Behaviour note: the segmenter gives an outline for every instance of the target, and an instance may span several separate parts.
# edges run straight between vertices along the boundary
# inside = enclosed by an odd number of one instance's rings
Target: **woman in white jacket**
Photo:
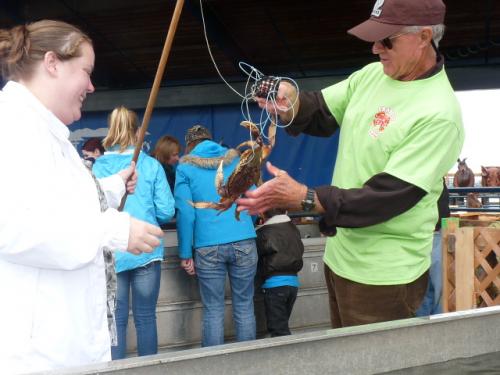
[[[0,65],[2,77],[8,81],[0,93],[0,168],[2,175],[0,199],[0,368],[2,373],[15,374],[100,362],[110,360],[110,335],[108,329],[104,248],[120,249],[134,253],[149,252],[158,244],[162,231],[158,227],[132,218],[126,213],[110,208],[102,212],[97,188],[90,172],[86,169],[69,139],[68,125],[80,118],[82,105],[86,95],[95,91],[90,78],[94,65],[94,54],[91,39],[77,28],[62,22],[45,20],[9,29],[0,29]],[[128,169],[99,181],[109,206],[117,207],[126,188],[133,192],[137,178],[132,164]]]

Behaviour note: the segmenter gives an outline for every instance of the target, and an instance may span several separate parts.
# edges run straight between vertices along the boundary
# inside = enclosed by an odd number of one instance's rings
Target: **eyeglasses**
[[[387,37],[379,41],[383,46],[384,48],[389,49],[389,50],[393,48],[393,45],[392,40],[406,34],[408,34],[411,32],[402,32],[402,33]]]
[[[412,32],[402,32],[402,33],[394,35],[394,36],[387,37],[379,41],[383,46],[384,48],[389,49],[389,50],[393,48],[393,45],[392,40],[406,34],[410,34]],[[434,50],[439,57],[439,52],[437,47],[433,39],[431,39],[431,45]]]

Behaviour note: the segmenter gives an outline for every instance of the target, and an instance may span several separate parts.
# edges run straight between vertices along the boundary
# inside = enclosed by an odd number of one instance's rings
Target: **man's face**
[[[406,81],[413,80],[426,71],[425,63],[424,48],[425,44],[422,43],[421,32],[416,33],[398,33],[389,38],[393,44],[391,49],[386,46],[380,41],[374,42],[372,49],[373,54],[378,55],[383,66],[384,73],[395,80]]]

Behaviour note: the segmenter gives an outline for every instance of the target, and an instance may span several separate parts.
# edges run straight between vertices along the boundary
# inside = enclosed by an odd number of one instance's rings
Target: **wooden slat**
[[[443,292],[442,296],[443,310],[444,312],[455,311],[455,266],[454,261],[455,257],[454,254],[456,246],[456,235],[455,233],[458,227],[459,220],[456,218],[448,218],[443,220],[443,223],[441,231],[442,235],[442,262]]]
[[[455,257],[456,292],[456,310],[459,311],[473,308],[474,304],[474,244],[473,237],[475,228],[465,227],[457,229],[457,239]]]

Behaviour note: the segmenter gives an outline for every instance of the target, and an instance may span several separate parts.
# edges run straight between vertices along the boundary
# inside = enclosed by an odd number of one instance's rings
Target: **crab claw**
[[[243,121],[239,124],[242,126],[250,130],[253,139],[259,137],[260,133],[260,131],[258,127],[253,123],[249,121]]]
[[[224,176],[223,171],[223,165],[224,161],[222,159],[217,170],[216,176],[215,179],[215,188],[219,195],[223,195],[222,193]]]
[[[258,145],[257,144],[255,141],[247,141],[243,142],[236,147],[237,150],[239,150],[244,147],[246,146],[247,147],[254,148]]]
[[[269,144],[267,145],[263,145],[262,148],[262,160],[263,160],[267,159],[273,148],[275,144],[276,132],[277,127],[275,122],[271,120],[271,124],[269,125],[268,134],[268,138]]]
[[[272,120],[268,130],[268,137],[270,148],[274,147],[275,143],[276,134],[277,126],[275,122],[273,121]]]
[[[262,160],[268,159],[267,158],[271,152],[272,151],[272,147],[267,145],[262,147]]]

